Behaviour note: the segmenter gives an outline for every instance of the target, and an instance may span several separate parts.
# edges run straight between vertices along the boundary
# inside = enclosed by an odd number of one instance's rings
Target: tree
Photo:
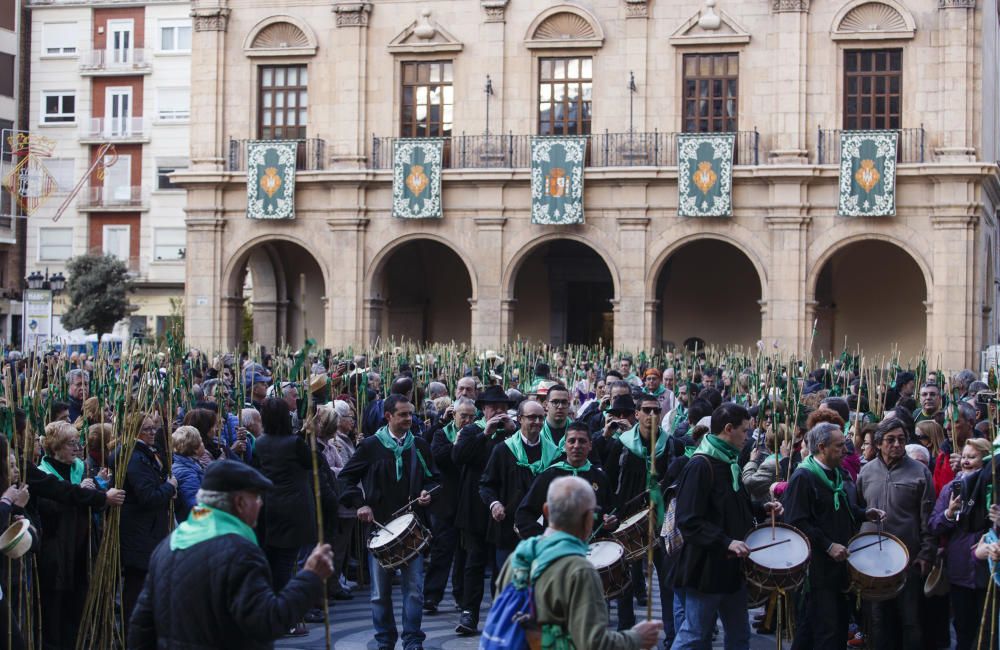
[[[129,313],[130,305],[127,294],[133,290],[126,264],[114,256],[92,253],[72,258],[67,265],[68,277],[66,290],[68,295],[69,305],[61,320],[66,329],[81,329],[97,335],[99,344],[103,335],[112,331],[115,325]]]

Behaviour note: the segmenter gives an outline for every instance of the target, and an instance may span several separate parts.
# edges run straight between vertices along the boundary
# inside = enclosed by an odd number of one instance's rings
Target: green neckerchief
[[[740,488],[739,450],[734,447],[714,434],[709,433],[704,435],[695,453],[707,456],[729,464],[732,473],[733,487],[734,492],[738,492]]]
[[[820,481],[824,485],[833,492],[834,509],[839,511],[841,496],[846,500],[847,496],[843,483],[843,479],[838,469],[834,468],[835,481],[830,480],[822,466],[810,455],[800,463],[800,467],[803,467],[812,472]]]
[[[565,439],[566,429],[568,426],[568,422],[563,426],[564,434],[558,443],[555,443],[547,418],[543,422],[542,430],[540,434],[541,438],[545,438],[554,445],[555,445],[559,452],[563,453],[565,449]]]
[[[77,457],[70,466],[70,483],[74,485],[79,485],[82,481],[85,469],[84,462]],[[50,464],[48,457],[43,457],[39,465],[39,469],[62,480],[62,477],[52,464]]]
[[[621,435],[618,440],[631,452],[640,458],[646,459],[648,465],[648,453],[647,449],[648,445],[642,438],[639,432],[639,425],[637,424]],[[659,457],[666,451],[666,447],[668,435],[661,427],[658,433],[656,443],[655,455]]]
[[[172,551],[183,550],[202,542],[227,534],[236,534],[256,544],[258,543],[256,535],[253,529],[237,517],[224,511],[198,503],[191,511],[187,519],[174,530],[170,537],[170,547]]]
[[[656,397],[663,395],[666,389],[665,386],[661,384],[658,388],[658,389],[649,393]]]
[[[762,462],[766,462],[772,458],[776,458],[776,462],[781,462],[779,461],[783,458],[782,457],[780,453],[772,453],[765,457],[764,461]]]
[[[538,461],[532,462],[528,461],[526,452],[520,432],[516,432],[504,441],[506,445],[513,455],[518,466],[529,468],[533,476],[538,474],[550,465],[559,454],[557,449],[550,439],[540,436],[539,443],[541,446],[541,457]]]
[[[457,437],[458,431],[456,427],[454,422],[450,422],[444,427],[443,431],[445,435],[449,442],[454,443]]]
[[[483,417],[480,419],[475,421],[474,424],[475,424],[485,431],[485,430],[487,426],[487,421],[485,417]]]
[[[401,443],[397,443],[396,440],[389,431],[386,425],[376,432],[375,436],[385,448],[393,452],[395,457],[396,481],[400,480],[402,476],[403,464],[402,453],[414,446],[414,438],[411,431],[407,431],[406,435]],[[426,477],[430,477],[431,474],[422,455],[418,449],[414,449]]]
[[[581,473],[588,472],[592,466],[588,459],[583,466],[577,468],[564,461],[558,462],[551,465],[549,469],[558,469],[572,473],[573,476],[577,476]]]
[[[584,557],[589,553],[587,543],[572,535],[559,531],[555,531],[521,541],[510,556],[512,582],[519,589],[533,585],[545,570],[558,559],[573,555]]]
[[[679,424],[687,418],[687,409],[677,401],[677,404],[673,411],[673,416],[669,425],[668,434],[673,435],[674,432]]]
[[[695,446],[686,446],[685,449],[684,453],[685,457],[690,458],[693,456],[697,449],[697,447]]]

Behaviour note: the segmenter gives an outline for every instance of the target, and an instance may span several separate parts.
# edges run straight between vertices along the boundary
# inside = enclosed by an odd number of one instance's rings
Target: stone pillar
[[[933,236],[932,283],[928,288],[928,336],[929,360],[935,363],[940,357],[942,369],[949,371],[975,367],[977,362],[976,320],[982,316],[976,313],[975,268],[975,243],[977,219],[974,215],[951,214],[947,215],[932,215]]]
[[[630,92],[627,85],[629,72],[634,72],[637,90],[634,100],[632,117],[635,132],[646,132],[646,117],[653,108],[658,99],[653,93],[647,92],[649,76],[648,72],[649,58],[648,54],[649,32],[649,7],[647,1],[625,0],[625,50],[626,70],[622,71],[625,84],[619,79],[615,81],[614,94],[621,93],[621,106],[628,106]],[[616,117],[609,121],[621,125],[621,117]],[[627,121],[625,128],[612,127],[612,131],[627,130]]]
[[[662,343],[662,325],[660,317],[661,304],[661,300],[657,299],[645,300],[644,319],[644,330],[646,334],[645,339],[644,348],[649,350],[661,348]]]
[[[472,254],[472,260],[475,265],[477,289],[476,300],[471,313],[471,346],[480,348],[495,347],[509,336],[509,329],[504,331],[502,296],[502,287],[505,257],[504,252],[503,231],[507,218],[502,216],[478,216],[473,219],[476,227],[475,248]],[[502,187],[482,188],[482,191],[496,190],[495,205],[502,206]],[[513,313],[505,325],[513,327]],[[503,208],[498,206],[498,211],[502,213]]]
[[[513,326],[514,328],[514,314],[516,309],[517,299],[503,299],[501,302],[501,316],[500,320],[501,330],[501,344],[506,343],[512,343],[514,340]]]
[[[934,34],[939,52],[939,67],[937,76],[940,90],[938,129],[943,145],[935,151],[939,161],[971,161],[976,159],[976,146],[974,127],[979,117],[977,110],[976,60],[978,55],[976,45],[979,34],[976,24],[976,0],[939,0],[938,27]]]
[[[365,298],[375,298],[364,295],[364,273],[366,261],[364,257],[364,243],[365,233],[369,220],[356,209],[344,210],[346,216],[328,219],[327,225],[331,233],[331,244],[336,243],[337,254],[332,256],[331,281],[326,290],[328,299],[326,304],[327,346],[333,349],[342,349],[367,343],[371,330],[371,324],[367,319],[369,312]],[[376,338],[381,327],[380,317],[377,323]]]
[[[221,300],[222,308],[220,332],[221,330],[221,346],[227,349],[235,348],[242,342],[243,314],[244,299],[242,295],[223,295]]]
[[[770,131],[774,139],[774,144],[769,156],[774,163],[808,163],[808,135],[806,97],[808,58],[808,22],[809,0],[772,0],[772,10],[775,15],[775,31],[773,37],[777,39],[776,54],[782,65],[770,66],[774,96],[789,100],[773,107]],[[744,125],[740,127],[748,129],[754,125]]]
[[[228,142],[225,115],[225,61],[226,31],[230,10],[226,5],[226,0],[193,0],[192,5],[193,32],[192,39],[191,87],[196,90],[191,97],[191,159],[192,171],[207,171],[222,170],[226,161]]]
[[[277,301],[255,300],[251,302],[253,321],[253,332],[254,342],[266,347],[270,350],[276,349],[279,340],[278,307]]]
[[[635,350],[644,348],[648,335],[644,316],[646,308],[645,282],[641,280],[647,277],[647,237],[650,218],[644,215],[642,209],[624,210],[617,220],[619,240],[619,250],[611,255],[616,262],[619,282],[614,301],[614,347]],[[645,192],[637,191],[636,194],[645,198]]]
[[[811,217],[804,215],[808,207],[805,195],[805,187],[796,179],[794,183],[771,184],[771,202],[766,220],[769,232],[771,253],[766,279],[761,277],[762,289],[762,337],[770,346],[776,339],[779,346],[801,355],[808,345],[808,332],[811,328],[811,323],[806,326],[803,317],[806,311],[807,236]]]
[[[214,211],[206,213],[195,212],[189,208],[186,221],[187,235],[187,246],[185,260],[185,338],[189,345],[208,351],[219,349],[224,344],[222,324],[222,290],[228,279],[223,277],[225,261],[222,249],[223,233],[226,221],[215,216]]]
[[[505,13],[509,0],[481,0],[483,19],[479,29],[478,41],[483,47],[482,65],[475,67],[467,81],[470,89],[463,104],[470,113],[462,118],[463,128],[470,133],[479,133],[486,129],[486,95],[485,91],[486,75],[490,76],[494,94],[489,100],[489,133],[498,135],[506,132],[505,116],[507,101],[507,86],[505,82],[505,63],[507,58],[505,44]],[[510,89],[515,95],[519,91]]]
[[[327,71],[336,76],[336,114],[332,121],[335,135],[331,141],[331,161],[334,166],[362,168],[367,156],[369,134],[367,124],[366,100],[367,86],[367,37],[369,17],[373,7],[373,3],[366,1],[335,2],[332,9],[338,31],[335,38],[337,45],[337,64]]]

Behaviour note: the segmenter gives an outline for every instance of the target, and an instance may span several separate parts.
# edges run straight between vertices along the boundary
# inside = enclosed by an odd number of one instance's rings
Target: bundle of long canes
[[[652,620],[653,598],[654,545],[655,535],[656,509],[653,503],[652,489],[657,489],[655,480],[656,476],[656,458],[655,454],[657,433],[659,429],[659,423],[655,422],[650,436],[649,471],[648,478],[650,494],[648,516],[648,538],[647,559],[648,571],[647,586],[647,620]]]

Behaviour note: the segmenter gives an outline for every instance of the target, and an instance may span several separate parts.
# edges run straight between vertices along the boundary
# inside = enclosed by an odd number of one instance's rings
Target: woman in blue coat
[[[183,522],[187,517],[191,509],[196,503],[196,494],[201,485],[204,474],[204,469],[199,460],[204,451],[203,442],[199,430],[192,426],[186,425],[177,428],[171,435],[172,448],[174,453],[172,468],[173,474],[177,481],[178,494],[174,504],[174,512],[177,523]]]

